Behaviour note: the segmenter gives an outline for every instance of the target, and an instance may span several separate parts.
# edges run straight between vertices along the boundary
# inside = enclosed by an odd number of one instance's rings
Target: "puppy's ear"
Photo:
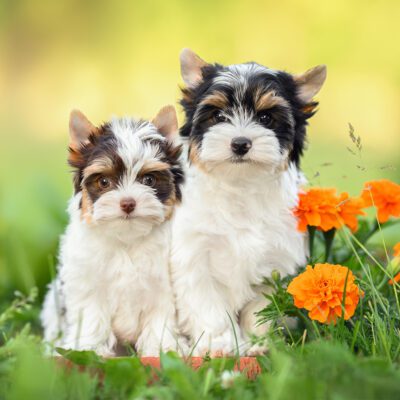
[[[183,79],[186,85],[190,88],[197,86],[201,81],[203,77],[202,72],[202,68],[209,64],[203,60],[191,50],[187,48],[182,50],[180,55],[181,73]]]
[[[306,71],[304,74],[294,75],[294,79],[298,87],[298,96],[303,102],[307,104],[311,102],[313,98],[320,90],[326,78],[327,70],[325,65],[320,65]]]
[[[83,113],[78,110],[74,110],[70,113],[69,128],[70,136],[70,140],[69,147],[74,150],[77,150],[81,147],[89,142],[89,136],[97,131],[97,129],[87,118]]]
[[[172,140],[177,133],[178,125],[177,117],[175,108],[171,105],[166,105],[168,106],[163,107],[153,119],[152,122],[153,124],[161,134],[169,140]]]

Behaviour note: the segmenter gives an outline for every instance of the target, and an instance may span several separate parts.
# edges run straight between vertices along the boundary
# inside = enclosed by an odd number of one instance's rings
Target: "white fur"
[[[216,83],[235,87],[242,86],[244,92],[246,88],[248,81],[248,77],[255,74],[260,73],[275,75],[279,72],[278,71],[264,67],[264,66],[254,63],[246,63],[244,64],[236,64],[228,66],[227,70],[221,71],[219,73],[214,79],[214,83]]]
[[[257,328],[255,313],[265,306],[266,301],[262,293],[266,290],[262,285],[264,277],[268,277],[274,269],[284,275],[293,273],[297,265],[303,264],[306,259],[305,236],[296,230],[297,222],[291,211],[297,204],[299,183],[302,177],[296,167],[292,164],[285,168],[287,153],[280,151],[278,142],[273,132],[258,125],[239,119],[216,125],[206,132],[199,155],[201,166],[192,165],[188,168],[186,182],[183,193],[183,202],[177,209],[173,220],[172,273],[180,326],[184,333],[190,337],[195,348],[195,354],[203,354],[207,351],[222,353],[233,353],[238,345],[240,353],[252,354],[249,344],[249,334],[260,334],[263,328]],[[230,140],[236,136],[246,136],[253,140],[253,147],[244,158],[247,162],[237,164],[231,161]]]
[[[249,138],[253,144],[249,152],[242,157],[242,161],[262,164],[260,170],[280,168],[283,156],[280,151],[279,147],[279,143],[273,131],[262,127],[258,124],[251,122],[243,123],[247,118],[240,119],[234,116],[230,123],[222,123],[212,126],[204,137],[201,148],[200,158],[205,164],[205,168],[209,169],[222,168],[225,173],[227,169],[232,171],[235,175],[235,179],[237,178],[236,174],[243,172],[233,165],[225,163],[234,158],[230,146],[230,144],[233,138],[240,135]],[[244,169],[244,172],[252,172]]]
[[[129,342],[143,355],[157,356],[160,350],[177,349],[174,306],[169,274],[169,263],[171,224],[166,220],[166,208],[155,196],[152,189],[135,181],[136,175],[142,164],[157,157],[157,147],[142,142],[141,138],[157,134],[153,125],[146,123],[136,124],[133,120],[124,119],[112,121],[112,129],[118,141],[118,151],[125,163],[127,171],[117,188],[104,194],[95,202],[89,215],[82,216],[79,206],[82,197],[81,192],[72,197],[69,207],[70,222],[61,241],[57,279],[50,284],[41,317],[45,332],[45,340],[57,346],[73,349],[91,349],[103,355],[114,355],[117,343]],[[132,218],[125,218],[118,204],[125,197],[133,197],[137,203]]]

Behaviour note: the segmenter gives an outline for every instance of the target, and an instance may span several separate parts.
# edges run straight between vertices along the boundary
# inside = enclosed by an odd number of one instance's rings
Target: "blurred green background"
[[[385,177],[399,182],[400,116],[400,2],[396,0],[376,1],[346,0],[324,1],[307,0],[297,1],[231,1],[223,0],[183,1],[108,1],[0,0],[0,144],[0,301],[10,297],[15,289],[25,290],[37,284],[42,292],[55,259],[58,237],[66,223],[65,205],[72,191],[69,169],[66,164],[66,150],[68,139],[68,116],[71,108],[79,108],[96,124],[115,114],[151,117],[165,104],[176,103],[179,97],[178,84],[182,83],[179,72],[178,54],[183,47],[190,47],[209,62],[235,63],[253,60],[271,67],[297,73],[321,63],[328,65],[328,80],[319,96],[320,108],[309,127],[309,148],[303,160],[303,167],[312,184],[333,186],[357,195],[365,180]],[[361,156],[351,154],[347,147],[354,148],[347,132],[350,121],[364,144]]]

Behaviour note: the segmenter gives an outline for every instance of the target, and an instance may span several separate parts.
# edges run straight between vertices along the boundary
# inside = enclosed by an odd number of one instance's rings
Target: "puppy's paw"
[[[98,346],[87,344],[79,344],[78,346],[74,343],[70,343],[66,342],[59,346],[59,347],[66,350],[79,351],[92,351],[94,352],[98,355],[104,358],[106,358],[115,357],[115,353],[112,348],[105,344],[103,345],[98,345]]]
[[[99,355],[105,358],[115,357],[116,355],[115,349],[117,342],[115,337],[113,334],[109,334],[106,338],[99,336],[89,336],[77,341],[76,338],[68,337],[60,343],[60,347],[68,350],[85,351],[93,351]]]
[[[193,351],[193,355],[202,357],[209,356],[213,358],[222,357],[227,357],[232,356],[238,353],[238,351],[240,355],[243,352],[244,342],[239,334],[235,335],[233,331],[228,329],[221,334],[213,337],[209,333],[208,335],[204,334],[203,336],[197,344]]]
[[[96,347],[98,348],[93,349],[98,355],[104,358],[111,358],[116,356],[116,352],[112,349],[110,349],[107,345],[104,345],[100,346]]]
[[[184,356],[189,354],[190,350],[186,338],[179,336],[175,337],[175,335],[169,334],[162,338],[154,337],[148,337],[144,338],[143,336],[139,337],[137,344],[138,353],[145,357],[158,357],[160,354],[160,352],[166,353],[170,351],[176,352],[180,355]]]
[[[191,348],[188,341],[185,337],[181,336],[179,336],[176,340],[174,348],[169,349],[176,352],[179,354],[179,355],[184,357],[189,355],[191,351]]]
[[[250,357],[259,356],[267,353],[268,349],[268,345],[267,347],[266,343],[255,343],[257,344],[253,344],[245,353],[246,355]]]
[[[175,352],[181,355],[185,355],[185,353],[181,352],[175,342],[174,344],[170,343],[172,344],[168,345],[163,344],[162,346],[158,345],[144,345],[143,347],[139,348],[138,349],[138,354],[142,357],[159,357],[160,353]]]

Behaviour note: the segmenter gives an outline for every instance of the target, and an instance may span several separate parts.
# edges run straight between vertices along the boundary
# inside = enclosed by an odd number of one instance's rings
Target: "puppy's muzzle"
[[[128,215],[132,213],[134,210],[136,206],[136,201],[132,198],[125,198],[120,201],[120,207],[122,211]]]
[[[243,156],[244,155],[249,151],[252,146],[252,141],[249,139],[245,137],[237,137],[232,139],[231,144],[231,148],[233,153],[239,156]]]

